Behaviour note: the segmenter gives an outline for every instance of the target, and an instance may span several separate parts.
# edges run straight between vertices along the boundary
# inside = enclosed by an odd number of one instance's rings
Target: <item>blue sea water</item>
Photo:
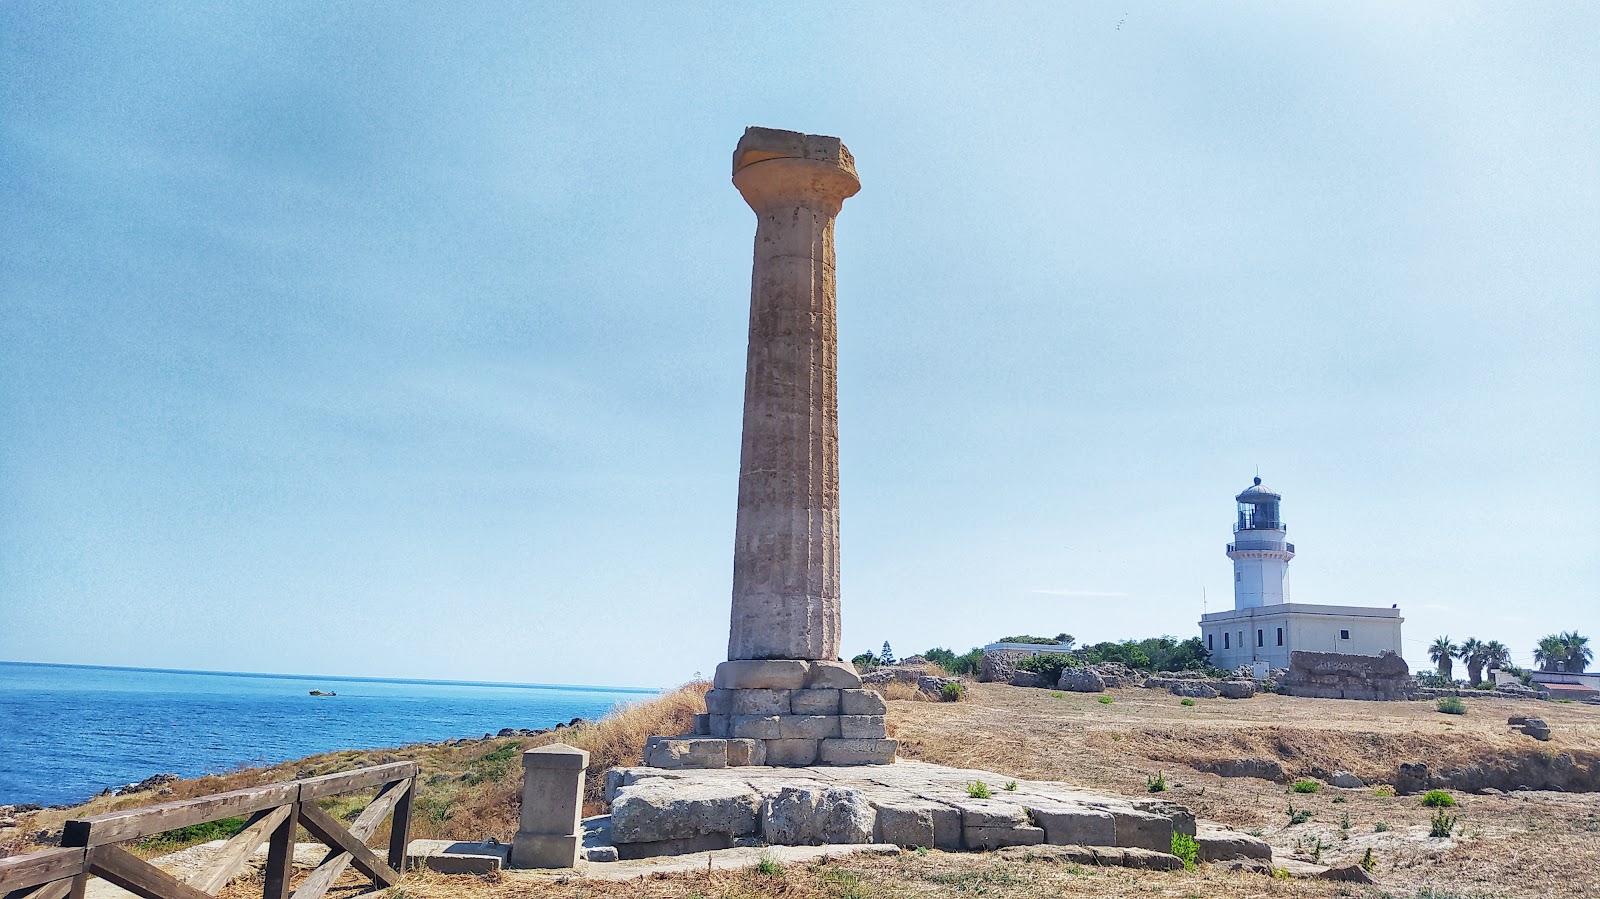
[[[578,717],[594,719],[620,705],[647,700],[658,690],[151,670],[0,662],[0,804],[36,803],[46,805],[80,802],[103,790],[137,782],[154,773],[171,772],[187,777],[226,771],[243,764],[270,764],[339,749],[374,749],[493,733],[505,727],[541,729]],[[338,693],[333,697],[311,697],[313,688]]]

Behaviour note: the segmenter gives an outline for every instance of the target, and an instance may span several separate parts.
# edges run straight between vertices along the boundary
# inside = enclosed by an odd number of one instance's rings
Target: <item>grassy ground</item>
[[[1370,848],[1378,864],[1379,888],[1233,874],[1206,865],[1196,872],[1156,873],[1005,859],[989,854],[908,853],[896,858],[858,857],[770,872],[748,871],[677,875],[627,884],[508,877],[499,881],[418,875],[394,893],[394,899],[495,898],[518,896],[891,897],[1048,896],[1298,897],[1355,896],[1449,899],[1600,895],[1600,794],[1520,792],[1496,796],[1459,794],[1451,837],[1429,837],[1431,810],[1412,797],[1384,796],[1372,788],[1298,793],[1264,779],[1217,777],[1193,766],[1219,758],[1256,757],[1279,761],[1292,776],[1349,770],[1373,783],[1391,782],[1398,763],[1422,761],[1437,769],[1507,753],[1539,752],[1589,758],[1600,751],[1600,707],[1473,698],[1465,716],[1440,715],[1430,703],[1367,703],[1265,695],[1245,701],[1203,700],[1185,707],[1170,693],[1139,689],[1109,691],[1110,704],[1096,696],[975,684],[963,703],[890,701],[890,724],[906,756],[943,764],[992,770],[1019,778],[1059,780],[1123,795],[1147,795],[1151,775],[1165,775],[1165,797],[1269,840],[1283,854],[1334,865],[1356,861]],[[595,724],[534,738],[477,740],[373,752],[334,753],[280,766],[176,783],[173,794],[104,798],[72,812],[34,813],[25,829],[57,828],[68,817],[398,759],[417,759],[422,765],[415,835],[456,839],[511,838],[518,810],[516,750],[560,739],[591,751],[588,812],[598,811],[602,771],[615,764],[637,764],[645,736],[686,731],[690,716],[703,708],[703,683]],[[1507,728],[1507,715],[1532,713],[1550,721],[1555,739],[1539,744]],[[334,801],[334,813],[353,818],[367,799],[358,795]],[[242,883],[223,897],[244,899],[251,886]],[[11,837],[14,849],[37,845]]]

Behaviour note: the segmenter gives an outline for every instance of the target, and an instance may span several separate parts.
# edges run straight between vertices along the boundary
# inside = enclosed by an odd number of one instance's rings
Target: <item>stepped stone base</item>
[[[873,765],[893,763],[897,753],[897,742],[886,737],[886,704],[878,693],[861,688],[861,679],[850,665],[840,662],[793,660],[738,660],[719,664],[714,679],[714,689],[706,694],[707,713],[696,717],[693,734],[677,737],[652,737],[646,745],[644,762],[647,767],[677,770],[750,766]]]
[[[949,850],[974,850],[1033,845],[1110,847],[1169,854],[1174,832],[1193,836],[1203,830],[1202,845],[1211,857],[1270,857],[1270,849],[1256,838],[1197,820],[1184,806],[1158,799],[1127,799],[1088,793],[1058,782],[1021,782],[990,772],[949,768],[901,760],[889,766],[780,768],[756,766],[696,770],[647,768],[615,768],[607,774],[606,795],[612,806],[612,837],[621,858],[642,858],[710,847],[882,843]],[[991,789],[990,799],[973,798],[967,786],[980,780]]]

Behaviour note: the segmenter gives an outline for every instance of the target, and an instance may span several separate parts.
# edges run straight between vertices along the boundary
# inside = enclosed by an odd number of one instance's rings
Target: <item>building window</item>
[[[1350,639],[1350,632],[1347,630],[1341,630],[1341,640],[1346,640]]]
[[[1282,646],[1284,641],[1284,632],[1282,627],[1278,627],[1276,637],[1278,646]]]
[[[1207,638],[1207,651],[1214,651],[1214,635],[1208,633]]]
[[[1235,573],[1236,577],[1236,583],[1242,582],[1242,572],[1237,569]]]
[[[1226,649],[1230,648],[1230,634],[1225,631],[1224,638],[1224,648]]]
[[[1258,628],[1257,637],[1257,646],[1260,647],[1264,646],[1264,631]]]

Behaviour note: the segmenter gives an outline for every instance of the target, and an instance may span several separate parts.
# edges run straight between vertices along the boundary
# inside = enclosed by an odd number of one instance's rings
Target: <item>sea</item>
[[[657,689],[465,682],[123,668],[0,662],[0,804],[74,804],[165,771],[187,777],[285,761],[332,750],[375,749],[496,733],[503,728],[543,729],[578,718],[595,719],[618,707],[648,700],[661,692]],[[310,696],[312,689],[337,694],[326,697]]]

